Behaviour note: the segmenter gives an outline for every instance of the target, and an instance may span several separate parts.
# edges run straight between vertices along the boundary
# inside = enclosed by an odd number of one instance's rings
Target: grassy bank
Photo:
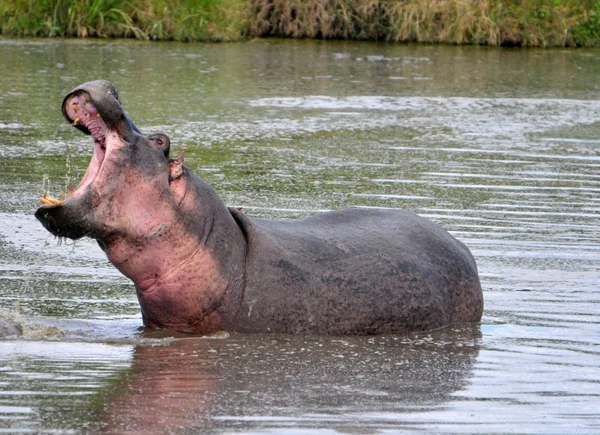
[[[130,37],[163,40],[214,40],[218,41],[270,36],[302,38],[376,40],[407,42],[553,47],[574,46],[600,46],[600,0],[315,0],[128,0],[77,0],[73,2],[58,0],[21,1],[17,0],[0,0],[0,32],[5,35],[22,36]]]
[[[294,37],[367,39],[406,42],[534,46],[557,46],[598,45],[600,41],[600,1],[552,0],[423,0],[391,1],[363,0],[253,0],[252,19],[249,23],[252,34]]]
[[[0,32],[5,35],[16,36],[56,36],[79,37],[118,37],[163,40],[198,41],[218,41],[239,39],[245,33],[248,3],[243,0],[78,0],[73,1],[55,0],[0,0]]]

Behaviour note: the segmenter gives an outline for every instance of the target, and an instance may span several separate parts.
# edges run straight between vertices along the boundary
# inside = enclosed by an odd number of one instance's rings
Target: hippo
[[[317,214],[308,218],[287,220],[251,219],[236,207],[227,207],[216,192],[184,166],[183,154],[169,159],[170,140],[164,135],[144,137],[124,111],[115,86],[104,79],[83,84],[69,93],[63,101],[62,111],[67,121],[93,138],[93,154],[83,179],[66,199],[44,204],[35,212],[36,218],[55,236],[76,239],[86,236],[95,239],[111,263],[134,284],[145,327],[153,329],[168,329],[190,333],[206,334],[218,332],[349,335],[394,334],[435,329],[451,324],[479,322],[482,316],[483,297],[475,260],[466,246],[436,224],[411,212],[402,210],[354,208]]]

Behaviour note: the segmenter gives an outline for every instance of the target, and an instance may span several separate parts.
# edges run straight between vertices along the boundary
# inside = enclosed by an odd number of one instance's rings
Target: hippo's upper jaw
[[[115,130],[122,124],[139,134],[142,134],[127,116],[121,105],[117,90],[113,84],[105,80],[97,80],[80,85],[71,91],[64,99],[62,105],[62,112],[67,121],[86,134],[91,134],[95,136],[99,131],[94,129],[93,114],[100,115],[105,126],[108,128]]]

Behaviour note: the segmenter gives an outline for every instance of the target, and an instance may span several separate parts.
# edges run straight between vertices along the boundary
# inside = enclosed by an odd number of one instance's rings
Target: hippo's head
[[[222,328],[224,320],[238,312],[227,304],[240,305],[241,288],[232,284],[241,282],[240,271],[245,258],[246,241],[232,214],[212,188],[200,180],[184,167],[182,155],[175,159],[169,159],[169,139],[162,133],[144,138],[127,116],[111,83],[100,80],[84,84],[70,92],[63,101],[62,112],[70,123],[93,138],[93,152],[91,161],[80,184],[63,201],[44,196],[42,205],[34,214],[53,235],[75,239],[87,236],[96,239],[110,261],[135,284],[145,325],[154,328],[164,327],[189,332],[213,332]]]
[[[56,236],[76,239],[87,236],[97,239],[102,247],[112,240],[133,232],[152,231],[157,211],[161,206],[176,205],[178,200],[173,194],[173,183],[182,173],[182,159],[168,160],[169,140],[165,135],[142,136],[123,109],[115,87],[109,81],[99,80],[86,83],[71,91],[65,98],[62,105],[62,113],[71,124],[93,138],[93,155],[81,183],[62,201],[54,200],[41,206],[35,214],[46,229]]]

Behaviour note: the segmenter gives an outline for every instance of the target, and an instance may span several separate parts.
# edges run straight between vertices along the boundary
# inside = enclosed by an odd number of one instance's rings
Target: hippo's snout
[[[56,210],[57,206],[42,206],[35,212],[35,216],[49,232],[56,236],[62,236],[61,232],[62,233],[60,225],[58,225],[57,216]]]

